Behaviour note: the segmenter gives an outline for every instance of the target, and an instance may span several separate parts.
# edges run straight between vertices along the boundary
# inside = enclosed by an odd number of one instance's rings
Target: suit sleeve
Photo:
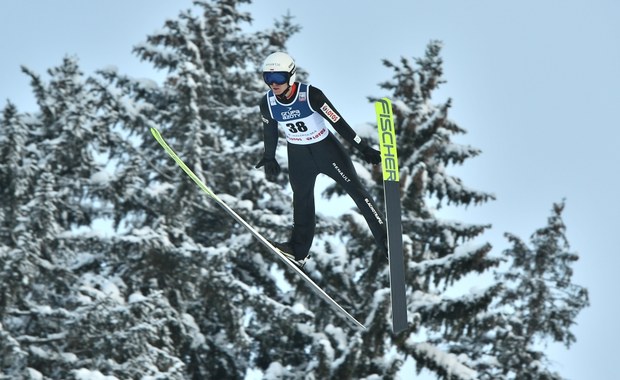
[[[267,96],[264,96],[260,102],[260,106],[261,118],[263,122],[263,129],[264,151],[264,157],[270,159],[275,159],[275,154],[277,146],[279,134],[278,133],[278,124],[276,120],[272,118],[269,110],[267,102],[268,102]]]
[[[348,142],[358,149],[363,149],[367,144],[351,127],[340,114],[331,102],[321,90],[313,86],[309,86],[309,101],[312,108],[331,124],[336,131]]]

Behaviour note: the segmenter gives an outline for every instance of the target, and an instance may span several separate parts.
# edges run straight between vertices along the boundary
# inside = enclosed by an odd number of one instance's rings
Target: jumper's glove
[[[380,163],[381,161],[381,154],[379,151],[364,143],[359,149],[367,163],[370,163],[375,165]]]
[[[260,168],[264,166],[265,173],[267,177],[275,177],[280,174],[281,170],[280,166],[277,161],[273,158],[267,158],[263,157],[255,167],[256,169]]]

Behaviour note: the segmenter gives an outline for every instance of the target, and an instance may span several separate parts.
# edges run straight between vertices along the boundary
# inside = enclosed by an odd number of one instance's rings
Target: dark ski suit
[[[278,137],[278,126],[282,127],[286,134],[289,166],[289,180],[293,190],[294,224],[290,242],[297,260],[305,257],[309,252],[315,233],[315,212],[314,189],[316,177],[320,173],[327,175],[340,184],[354,201],[364,217],[379,247],[384,248],[386,236],[385,219],[372,198],[362,185],[351,161],[341,144],[325,125],[324,120],[328,121],[343,138],[359,149],[367,146],[342,117],[320,89],[306,84],[295,82],[291,97],[285,100],[275,96],[271,90],[261,100],[260,109],[264,126],[264,158],[274,160]]]

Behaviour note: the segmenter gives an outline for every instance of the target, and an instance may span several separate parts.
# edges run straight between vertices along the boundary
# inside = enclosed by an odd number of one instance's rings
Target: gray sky
[[[592,306],[581,313],[573,330],[579,341],[568,351],[554,344],[547,348],[561,373],[572,380],[620,379],[620,370],[615,363],[620,329],[615,318],[619,311],[615,278],[620,262],[615,236],[620,206],[617,196],[620,130],[614,114],[620,102],[620,2],[612,0],[430,1],[337,2],[320,0],[296,2],[277,0],[257,2],[250,7],[257,28],[267,27],[288,10],[304,29],[290,40],[290,53],[310,74],[310,82],[324,91],[351,125],[374,121],[374,110],[365,97],[386,95],[376,85],[392,76],[381,64],[381,58],[420,57],[430,39],[442,40],[446,83],[436,95],[436,102],[453,99],[450,117],[469,132],[455,141],[482,149],[482,155],[453,170],[468,186],[495,193],[498,201],[465,210],[447,209],[441,212],[444,217],[469,222],[492,223],[494,228],[481,239],[493,243],[496,255],[509,246],[502,234],[509,231],[526,240],[535,229],[545,226],[552,204],[566,198],[565,220],[570,247],[582,257],[575,267],[574,282],[589,288]],[[154,77],[153,69],[132,55],[130,48],[190,5],[190,1],[141,0],[57,1],[11,0],[0,2],[0,99],[3,108],[8,97],[22,111],[36,110],[27,79],[18,68],[23,64],[43,75],[66,55],[77,55],[85,75],[112,64],[122,72],[139,77]]]

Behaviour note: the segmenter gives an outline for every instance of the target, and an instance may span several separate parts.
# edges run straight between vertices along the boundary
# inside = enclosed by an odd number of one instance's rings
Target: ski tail
[[[388,239],[388,251],[391,295],[393,332],[398,333],[406,329],[408,325],[407,320],[407,311],[406,288],[402,235],[399,172],[396,137],[391,101],[387,97],[375,102],[375,108],[378,126],[379,139],[382,159],[382,165]]]

